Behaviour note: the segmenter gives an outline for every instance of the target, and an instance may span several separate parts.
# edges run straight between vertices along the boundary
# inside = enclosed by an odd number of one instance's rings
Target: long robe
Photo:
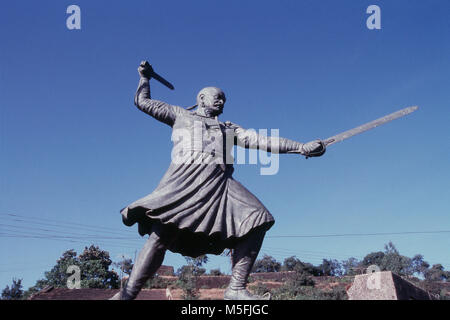
[[[233,166],[230,151],[234,144],[247,148],[257,148],[272,152],[285,153],[292,150],[300,150],[301,143],[282,138],[276,138],[259,135],[253,130],[246,130],[232,122],[221,122],[214,118],[206,117],[177,106],[150,99],[150,90],[147,78],[141,78],[134,102],[138,108],[158,120],[172,127],[172,138],[174,145],[172,152],[172,162],[156,189],[149,195],[134,202],[121,210],[123,221],[128,227],[138,222],[140,235],[150,234],[152,223],[161,223],[168,231],[173,233],[173,240],[167,249],[189,256],[196,257],[203,254],[219,254],[226,248],[233,248],[237,242],[251,231],[257,229],[268,230],[274,223],[274,218],[262,203],[240,183],[232,178]]]

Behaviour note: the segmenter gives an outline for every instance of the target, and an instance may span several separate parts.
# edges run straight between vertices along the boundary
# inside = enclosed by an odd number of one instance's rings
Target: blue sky
[[[79,252],[86,246],[96,243],[117,261],[122,254],[133,258],[143,243],[135,227],[129,228],[122,224],[118,210],[155,189],[170,162],[170,128],[138,111],[132,103],[138,80],[137,67],[141,60],[149,60],[156,70],[176,86],[173,92],[152,80],[152,97],[177,105],[194,105],[197,92],[205,86],[218,86],[226,92],[227,102],[221,121],[229,120],[247,128],[279,130],[281,136],[304,142],[318,138],[325,138],[411,105],[418,105],[420,109],[411,115],[330,147],[322,158],[308,159],[293,155],[282,155],[277,175],[261,176],[259,165],[236,165],[234,176],[259,198],[275,217],[276,223],[268,233],[261,252],[272,255],[279,260],[292,255],[318,265],[322,258],[345,259],[351,256],[361,258],[369,252],[382,250],[385,243],[392,241],[403,255],[421,253],[429,263],[441,263],[450,270],[450,233],[291,238],[276,238],[282,235],[311,235],[432,231],[450,231],[449,109],[450,97],[450,3],[446,1],[340,1],[143,1],[121,2],[99,1],[51,1],[3,2],[0,6],[0,173],[0,212],[2,219],[0,242],[0,289],[10,283],[13,277],[22,278],[26,289],[42,278],[64,251],[72,248]],[[67,30],[66,9],[71,3],[81,7],[81,30]],[[373,3],[381,7],[381,30],[368,30],[366,8]],[[207,267],[230,271],[227,257],[212,257]],[[180,267],[184,262],[183,256],[168,253],[164,264]],[[111,239],[91,241],[80,234],[93,234]],[[50,237],[64,234],[69,237],[62,241]]]

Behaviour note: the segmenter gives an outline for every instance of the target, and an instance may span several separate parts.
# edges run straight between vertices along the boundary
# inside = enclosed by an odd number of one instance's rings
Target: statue
[[[220,122],[217,117],[222,113],[226,100],[224,92],[220,88],[210,87],[202,89],[197,96],[197,109],[193,111],[151,99],[149,81],[155,73],[149,62],[143,61],[138,68],[140,79],[134,103],[139,109],[158,120],[172,127],[173,150],[171,164],[156,189],[149,195],[132,203],[121,211],[123,221],[128,227],[138,222],[138,230],[141,235],[149,234],[149,237],[137,258],[127,283],[120,292],[110,299],[127,300],[135,298],[145,283],[158,269],[162,264],[166,250],[179,253],[186,256],[197,257],[204,254],[219,254],[228,248],[232,250],[232,273],[231,280],[224,294],[225,300],[252,300],[268,298],[251,294],[246,288],[247,280],[260,249],[266,232],[274,223],[274,218],[261,202],[241,184],[232,178],[233,164],[229,156],[231,148],[236,145],[248,148],[257,148],[276,153],[293,153],[311,157],[324,155],[326,149],[324,144],[320,139],[305,144],[288,139],[258,135],[254,130],[247,130],[232,122]]]

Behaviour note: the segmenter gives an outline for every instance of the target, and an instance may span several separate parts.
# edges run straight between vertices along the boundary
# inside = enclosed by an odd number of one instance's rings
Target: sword
[[[151,76],[153,78],[161,83],[167,87],[172,90],[174,90],[174,86],[173,85],[158,74],[156,72],[152,71]]]
[[[322,141],[326,147],[335,143],[340,142],[353,136],[369,130],[386,123],[396,119],[400,118],[409,114],[417,110],[419,106],[412,106],[400,110],[385,116],[362,125],[344,132],[338,134]]]
[[[153,67],[147,62],[149,61],[142,61],[140,65],[140,68],[143,68],[143,70],[148,78],[153,78],[161,83],[167,87],[172,90],[174,90],[174,86],[169,82],[153,70]]]

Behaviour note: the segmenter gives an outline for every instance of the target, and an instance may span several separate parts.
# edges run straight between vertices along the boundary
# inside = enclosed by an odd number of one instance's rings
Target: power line
[[[67,227],[74,228],[80,228],[80,227],[89,229],[100,230],[104,230],[110,232],[117,233],[132,232],[131,230],[121,229],[122,230],[101,226],[97,226],[64,221],[55,219],[50,219],[38,217],[32,217],[21,215],[9,213],[0,213],[0,216],[5,216],[10,218],[11,220],[21,222],[38,224],[48,226],[53,226],[67,228]],[[43,223],[39,221],[48,221],[52,223]],[[31,221],[22,220],[24,219],[30,220]],[[38,220],[38,222],[32,220]]]
[[[137,237],[125,237],[124,233],[136,235],[136,231],[126,230],[120,230],[106,227],[75,223],[52,219],[29,217],[21,215],[9,213],[0,213],[0,216],[4,216],[13,221],[22,224],[26,226],[3,224],[0,225],[9,228],[24,229],[43,232],[44,233],[28,232],[24,235],[23,233],[17,233],[17,230],[10,230],[0,229],[10,233],[1,233],[0,237],[41,239],[79,243],[86,243],[86,241],[93,241],[96,243],[115,247],[130,248],[135,248],[135,244],[143,238]],[[282,235],[268,236],[265,238],[318,238],[341,237],[375,236],[398,235],[429,234],[439,234],[450,233],[450,230],[437,230],[435,231],[414,231],[392,232],[364,233],[349,233],[297,235]],[[317,260],[322,260],[323,256],[326,255],[331,258],[344,257],[348,258],[351,255],[337,255],[333,253],[316,251],[288,250],[284,248],[275,248],[265,247],[274,255],[286,257],[293,254],[297,256]],[[75,233],[73,229],[92,232],[94,230],[97,232],[107,233],[108,236],[93,234]],[[60,230],[33,227],[33,225],[41,225],[59,228]],[[44,223],[40,221],[48,221],[52,223]],[[359,258],[358,256],[352,255],[352,257]],[[121,236],[110,236],[116,234]]]
[[[13,231],[17,231],[15,230],[6,230],[12,228],[21,229],[34,230],[47,232],[62,233],[65,235],[72,235],[77,236],[81,238],[83,237],[88,239],[95,238],[119,240],[135,241],[137,240],[136,238],[126,237],[118,237],[102,236],[90,234],[83,234],[64,231],[49,229],[39,228],[24,226],[20,226],[5,224],[0,223],[0,227],[1,226],[7,227],[0,230]],[[58,236],[60,235],[55,235]]]
[[[277,248],[264,246],[263,249],[267,251],[274,252],[285,255],[286,256],[292,256],[292,255],[304,257],[311,257],[313,258],[318,257],[322,258],[326,257],[338,259],[348,259],[349,257],[360,258],[362,257],[358,256],[359,255],[339,254],[326,252],[316,251],[294,250],[287,249],[283,248]]]
[[[0,232],[0,237],[7,238],[27,238],[36,239],[53,240],[69,242],[76,243],[81,243],[86,244],[87,240],[82,240],[77,238],[65,237],[61,237],[45,235],[34,234],[32,235],[20,235],[2,232],[1,234]],[[92,240],[88,242],[93,242],[93,244],[99,244],[109,246],[126,248],[133,249],[136,247],[131,245],[126,245],[101,241]]]
[[[369,236],[397,235],[425,234],[435,234],[450,233],[450,230],[439,230],[435,231],[413,231],[391,232],[365,233],[354,233],[332,234],[290,235],[282,235],[266,236],[266,238],[314,238],[337,237]],[[27,221],[19,219],[11,219],[14,221],[29,223],[31,223],[48,226],[52,226],[60,228],[71,228],[80,227],[92,229],[99,231],[99,229],[108,230],[108,232],[112,232],[123,235],[123,232],[137,234],[130,230],[120,230],[106,227],[75,223],[52,219],[38,218],[32,217],[28,217],[20,215],[8,213],[9,214],[0,214],[0,216],[5,216],[22,218],[34,220],[41,220],[59,223],[64,225],[42,223],[34,221]]]

